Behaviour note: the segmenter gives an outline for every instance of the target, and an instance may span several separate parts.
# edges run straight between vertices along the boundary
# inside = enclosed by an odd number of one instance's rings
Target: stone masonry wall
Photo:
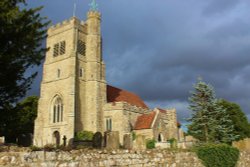
[[[70,152],[45,152],[41,151],[33,152],[0,152],[0,166],[5,166],[12,167],[10,166],[31,167],[91,167],[109,167],[114,166],[125,167],[191,167],[203,167],[200,161],[194,153],[190,152],[178,152],[174,153],[167,150],[155,150],[137,151],[119,150],[115,151],[99,150],[75,150]],[[246,167],[250,166],[250,152],[241,152],[240,160],[237,167]]]

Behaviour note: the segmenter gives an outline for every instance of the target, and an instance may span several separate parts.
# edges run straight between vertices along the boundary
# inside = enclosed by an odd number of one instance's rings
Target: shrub
[[[42,148],[35,146],[31,145],[33,146],[30,146],[31,151],[41,151],[42,149]]]
[[[177,140],[174,138],[172,138],[167,141],[170,143],[170,147],[173,148],[177,148]]]
[[[56,146],[53,144],[47,144],[45,145],[44,146],[44,151],[55,151],[56,150]]]
[[[136,138],[136,133],[134,132],[132,132],[132,140],[134,141]]]
[[[146,145],[147,149],[151,149],[155,148],[155,143],[157,142],[153,139],[148,140],[146,141]]]
[[[81,132],[77,132],[75,138],[77,140],[92,140],[93,138],[93,134],[94,136],[93,132],[89,131],[83,131]]]
[[[203,164],[207,167],[235,167],[235,166],[237,163],[239,156],[239,150],[235,148],[225,144],[205,144],[207,145],[202,145],[196,148],[195,150],[198,156],[202,161]]]

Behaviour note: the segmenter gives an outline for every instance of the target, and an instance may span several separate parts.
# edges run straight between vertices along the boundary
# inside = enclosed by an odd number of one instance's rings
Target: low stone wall
[[[235,142],[233,142],[233,146],[237,148],[242,151],[245,151],[250,150],[250,138],[248,138]]]
[[[29,167],[110,167],[114,166],[125,167],[203,167],[200,161],[194,153],[190,152],[173,152],[166,150],[152,150],[140,151],[118,150],[114,151],[100,150],[73,150],[75,151],[65,152],[60,151],[56,152],[46,152],[42,151],[32,152],[0,152],[0,166],[5,166],[12,167],[10,166]],[[250,167],[250,152],[241,152],[241,157],[237,167]]]

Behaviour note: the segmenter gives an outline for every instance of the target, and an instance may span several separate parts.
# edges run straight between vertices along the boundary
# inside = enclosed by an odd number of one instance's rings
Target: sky
[[[106,72],[107,82],[111,85],[136,93],[152,108],[156,107],[167,108],[176,108],[179,121],[183,123],[190,113],[188,109],[188,98],[198,77],[202,77],[204,81],[212,85],[216,91],[217,98],[222,98],[239,104],[250,120],[250,9],[250,0],[131,0],[96,0],[99,5],[99,10],[102,15],[103,54],[106,65]],[[86,20],[86,16],[91,0],[27,0],[28,7],[44,6],[41,12],[41,16],[46,16],[55,24],[72,17],[73,13],[74,3],[76,3],[76,15],[79,19]],[[39,74],[27,95],[39,94],[39,90],[41,79],[42,65],[32,70],[38,70]]]

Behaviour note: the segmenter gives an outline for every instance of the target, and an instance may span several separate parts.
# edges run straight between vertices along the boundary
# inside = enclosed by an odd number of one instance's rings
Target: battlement
[[[85,22],[80,20],[79,19],[75,17],[71,17],[70,19],[64,20],[64,21],[51,26],[51,27],[47,30],[52,31],[59,28],[63,27],[70,24],[80,25],[84,26],[85,24]]]
[[[94,18],[101,19],[101,14],[97,11],[89,11],[87,15],[89,19],[90,18]]]

